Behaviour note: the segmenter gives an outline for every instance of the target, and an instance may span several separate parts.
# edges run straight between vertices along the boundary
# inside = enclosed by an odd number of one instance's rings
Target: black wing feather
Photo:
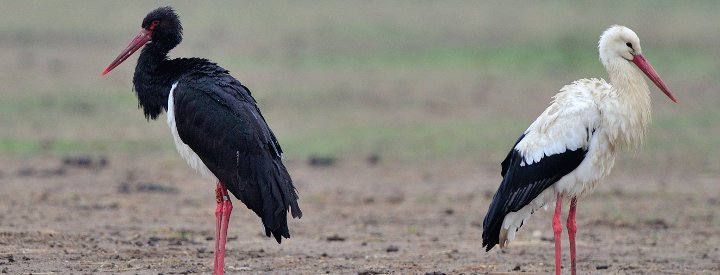
[[[499,235],[504,218],[508,213],[518,211],[528,204],[547,188],[578,167],[583,160],[587,152],[587,148],[579,148],[575,150],[567,150],[562,153],[543,157],[539,162],[521,166],[524,156],[514,147],[525,137],[524,133],[517,141],[505,159],[501,164],[502,168],[501,174],[503,179],[498,190],[494,196],[483,222],[483,246],[488,251],[499,243]]]
[[[186,75],[179,80],[174,92],[174,103],[177,130],[180,137],[201,159],[208,168],[226,187],[237,198],[262,219],[268,237],[273,236],[280,243],[282,237],[290,238],[287,224],[287,212],[290,211],[292,216],[299,218],[302,214],[297,202],[298,196],[289,174],[281,160],[282,150],[274,135],[266,123],[248,89],[228,74],[210,75]]]

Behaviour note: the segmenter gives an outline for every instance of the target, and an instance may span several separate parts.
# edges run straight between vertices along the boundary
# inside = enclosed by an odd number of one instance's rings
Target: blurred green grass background
[[[720,173],[720,19],[719,1],[366,1],[177,1],[3,1],[0,16],[0,154],[1,158],[27,158],[74,154],[122,154],[159,156],[176,153],[163,118],[149,124],[138,109],[131,82],[136,56],[108,75],[100,78],[100,73],[138,31],[144,14],[161,5],[173,5],[182,18],[185,35],[183,43],[170,53],[172,57],[202,56],[217,62],[250,88],[290,159],[303,159],[310,155],[330,155],[345,158],[361,158],[378,153],[384,160],[425,163],[441,160],[460,160],[485,165],[497,165],[523,129],[542,111],[559,88],[578,78],[607,76],[598,60],[596,44],[601,31],[616,23],[635,29],[640,37],[645,55],[677,95],[681,104],[673,104],[653,87],[654,120],[645,148],[629,158],[620,158],[622,169],[673,167],[687,172]]]

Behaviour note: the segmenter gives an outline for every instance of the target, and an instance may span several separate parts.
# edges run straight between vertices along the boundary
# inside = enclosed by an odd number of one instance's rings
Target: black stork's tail
[[[248,165],[250,173],[243,184],[228,186],[228,190],[243,202],[261,218],[264,226],[266,235],[269,237],[273,236],[279,244],[281,241],[282,237],[289,238],[290,236],[287,221],[288,210],[293,218],[299,218],[303,215],[298,204],[298,196],[290,176],[282,162],[278,159],[263,157],[247,157],[241,160],[248,163],[239,163],[239,166]]]

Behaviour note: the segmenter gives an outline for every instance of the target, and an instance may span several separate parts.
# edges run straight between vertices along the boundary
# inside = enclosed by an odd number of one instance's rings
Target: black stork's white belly
[[[178,133],[178,130],[176,124],[174,102],[174,91],[178,84],[177,82],[172,85],[169,93],[167,115],[167,122],[174,140],[177,150],[183,159],[195,170],[205,177],[212,178],[214,176],[201,159],[187,144],[183,142]]]

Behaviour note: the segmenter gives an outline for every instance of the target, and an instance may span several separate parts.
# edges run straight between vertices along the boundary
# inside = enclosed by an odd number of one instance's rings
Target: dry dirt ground
[[[499,180],[499,166],[446,161],[430,164],[398,164],[383,160],[373,165],[365,160],[339,160],[332,166],[314,167],[303,160],[287,160],[300,193],[303,218],[290,223],[292,237],[279,245],[261,234],[259,219],[238,202],[231,220],[226,265],[228,274],[246,273],[439,274],[485,274],[550,273],[553,269],[553,249],[550,211],[537,213],[508,248],[487,253],[481,247],[482,219]],[[107,158],[69,159],[67,164],[59,157],[0,160],[0,272],[10,274],[191,274],[211,272],[214,229],[214,183],[195,174],[175,157],[127,157]],[[720,274],[720,192],[716,176],[629,171],[620,168],[588,198],[580,201],[578,213],[578,266],[581,273],[656,274]],[[567,238],[564,233],[564,264],[569,265]]]

